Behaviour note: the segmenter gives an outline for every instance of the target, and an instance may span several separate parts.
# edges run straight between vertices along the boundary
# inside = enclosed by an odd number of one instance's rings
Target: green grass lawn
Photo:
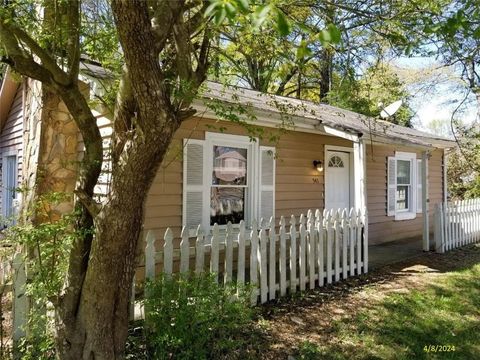
[[[299,346],[296,356],[297,359],[459,359],[480,359],[480,263],[465,270],[446,273],[433,277],[434,281],[421,290],[412,290],[407,293],[389,295],[380,302],[358,312],[355,316],[334,322],[333,340],[327,345],[317,344],[306,341]],[[431,346],[443,346],[443,350],[451,350],[443,352],[425,351]]]

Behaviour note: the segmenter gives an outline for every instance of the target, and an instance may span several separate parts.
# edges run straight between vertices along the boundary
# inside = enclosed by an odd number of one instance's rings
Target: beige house
[[[434,205],[446,199],[445,159],[447,150],[456,145],[451,140],[364,116],[346,110],[291,98],[269,95],[246,89],[225,88],[217,83],[208,83],[206,93],[196,102],[197,114],[184,122],[176,133],[167,156],[150,191],[146,205],[144,229],[155,231],[160,237],[169,226],[177,237],[184,225],[193,232],[200,223],[207,230],[215,223],[223,226],[229,221],[236,225],[242,219],[249,225],[252,221],[300,214],[312,209],[366,208],[368,213],[368,240],[371,245],[408,238],[423,239],[423,250],[428,250]],[[40,158],[45,151],[62,151],[78,159],[81,155],[82,145],[79,134],[71,129],[71,119],[60,101],[55,104],[56,108],[45,108],[35,93],[35,81],[15,82],[8,73],[0,89],[0,100],[1,211],[6,218],[12,214],[19,195],[13,188],[32,181]],[[58,182],[59,190],[70,191],[75,169],[57,165],[50,172],[50,180]],[[104,138],[107,157],[111,130],[107,114],[96,113]],[[108,160],[97,187],[100,198],[108,193]],[[217,116],[220,112],[229,114],[236,121],[222,121]],[[90,74],[83,80],[94,90],[95,80]],[[68,210],[66,205],[59,212]]]

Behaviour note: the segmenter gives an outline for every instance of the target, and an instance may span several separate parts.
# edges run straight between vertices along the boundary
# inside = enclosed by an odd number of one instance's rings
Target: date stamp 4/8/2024
[[[428,353],[433,352],[431,353],[444,352],[454,352],[456,349],[454,345],[425,345],[423,349],[424,352]]]

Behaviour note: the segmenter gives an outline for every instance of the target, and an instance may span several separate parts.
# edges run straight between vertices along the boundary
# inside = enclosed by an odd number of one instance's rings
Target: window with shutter
[[[183,225],[189,229],[190,233],[194,233],[199,224],[204,225],[204,211],[203,207],[204,203],[204,147],[205,142],[201,140],[185,139],[184,144],[183,189]]]
[[[396,152],[395,157],[388,157],[387,164],[387,216],[395,216],[395,220],[406,220],[415,218],[418,206],[419,196],[421,202],[421,176],[419,181],[418,171],[419,167],[415,153]]]
[[[216,223],[222,227],[231,222],[236,226],[242,219],[249,225],[254,218],[258,221],[262,218],[268,221],[274,214],[275,186],[275,147],[259,146],[258,141],[251,141],[250,137],[207,132],[205,140],[184,139],[183,214],[183,225],[188,227],[192,235],[200,223],[208,231],[209,227]]]

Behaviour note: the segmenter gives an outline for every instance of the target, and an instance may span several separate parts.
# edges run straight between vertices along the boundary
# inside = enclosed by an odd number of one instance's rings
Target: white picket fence
[[[465,200],[443,203],[436,205],[434,217],[434,236],[436,247],[436,251],[441,253],[469,244],[480,242],[480,199]]]
[[[163,264],[163,272],[169,274],[178,272],[185,273],[191,271],[198,273],[206,271],[218,274],[219,283],[236,283],[239,287],[246,283],[253,285],[252,304],[261,303],[292,293],[334,282],[368,271],[368,243],[365,229],[366,215],[364,211],[346,210],[325,212],[309,210],[306,216],[302,214],[299,219],[292,215],[287,226],[285,217],[281,217],[277,227],[272,217],[267,225],[261,220],[259,225],[253,222],[252,228],[247,230],[243,220],[236,229],[230,223],[224,228],[214,225],[210,236],[206,236],[200,225],[194,238],[190,238],[187,229],[183,228],[179,249],[173,249],[174,236],[170,228],[166,230],[163,240],[163,249],[156,251],[155,244],[157,240],[152,230],[146,234],[145,260],[145,275],[147,279],[155,278],[155,264]]]

